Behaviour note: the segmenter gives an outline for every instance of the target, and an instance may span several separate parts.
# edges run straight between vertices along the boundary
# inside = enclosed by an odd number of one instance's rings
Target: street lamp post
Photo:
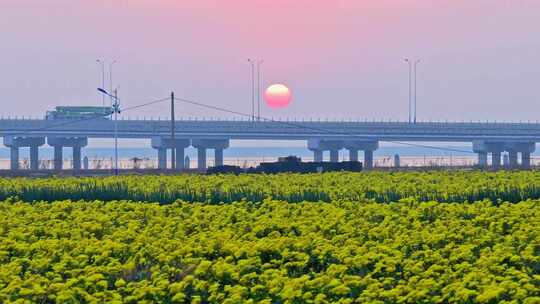
[[[417,121],[417,67],[418,63],[422,60],[418,59],[414,61],[414,123],[418,122]]]
[[[260,121],[261,115],[260,111],[261,109],[261,84],[261,74],[260,67],[264,62],[265,61],[261,59],[257,61],[257,120]]]
[[[118,175],[118,141],[118,114],[121,112],[120,107],[120,103],[116,88],[114,91],[114,95],[109,93],[105,89],[101,88],[96,89],[103,94],[108,96],[114,100],[112,107],[112,108],[114,115],[114,143],[115,165],[115,175]]]
[[[408,65],[408,122],[411,123],[411,108],[412,90],[412,82],[411,78],[412,74],[412,63],[410,59],[406,58],[404,60]]]
[[[115,175],[118,175],[119,166],[118,159],[118,115],[120,112],[120,106],[118,98],[118,93],[116,88],[114,91],[114,101],[113,106],[114,114],[114,127],[115,147]]]
[[[255,63],[252,59],[248,59],[249,64],[250,62],[251,68],[251,77],[252,97],[252,121],[256,120],[255,119]]]
[[[98,59],[95,61],[101,65],[102,79],[101,88],[104,88],[105,86],[105,62],[103,60],[99,59]],[[105,106],[105,95],[103,95],[102,98],[102,106]]]

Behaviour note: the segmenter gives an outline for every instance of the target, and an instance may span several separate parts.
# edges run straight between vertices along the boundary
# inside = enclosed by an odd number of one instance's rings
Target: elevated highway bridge
[[[530,167],[530,155],[535,151],[535,143],[540,141],[540,123],[496,123],[420,122],[416,123],[398,122],[338,121],[287,121],[177,120],[175,128],[175,141],[171,137],[171,122],[167,120],[118,120],[117,125],[117,138],[132,138],[151,139],[152,147],[157,150],[159,167],[164,169],[166,165],[167,149],[175,149],[178,156],[176,165],[180,170],[183,166],[184,149],[192,145],[198,149],[198,168],[206,168],[206,149],[215,149],[216,165],[223,164],[223,150],[228,148],[230,139],[273,140],[305,140],[316,161],[322,161],[323,151],[330,151],[330,161],[337,161],[339,149],[348,149],[350,160],[358,160],[358,151],[364,151],[364,163],[367,169],[373,165],[373,151],[377,149],[380,141],[391,142],[461,142],[473,143],[473,152],[478,153],[478,166],[488,166],[488,153],[492,156],[491,166],[498,168],[501,163],[501,153],[507,150],[511,167]],[[11,169],[18,169],[19,147],[30,147],[30,169],[38,169],[39,148],[46,143],[55,148],[55,169],[62,169],[62,148],[67,147],[73,148],[74,170],[80,169],[80,162],[81,149],[87,145],[88,138],[113,138],[115,134],[115,121],[101,119],[75,120],[5,119],[0,119],[0,136],[4,136],[4,144],[11,149]]]

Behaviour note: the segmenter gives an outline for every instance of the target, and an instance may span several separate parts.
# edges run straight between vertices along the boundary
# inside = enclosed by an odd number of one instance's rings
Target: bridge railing
[[[423,120],[416,123],[410,123],[406,121],[395,119],[380,119],[338,118],[304,118],[273,118],[266,120],[256,121],[253,123],[270,123],[274,122],[279,123],[348,123],[371,124],[402,125],[413,126],[432,125],[446,125],[450,124],[459,125],[496,125],[505,126],[536,125],[540,124],[540,121],[533,121],[529,120],[525,121],[506,121],[488,120],[466,121],[432,120]],[[174,119],[178,121],[198,122],[251,122],[251,118],[247,117],[189,117],[179,116]],[[120,116],[119,121],[133,121],[158,122],[169,121],[171,117],[140,117]],[[11,121],[16,120],[20,121],[37,120],[44,120],[45,116],[20,116],[16,115],[12,116],[1,115],[0,121]]]

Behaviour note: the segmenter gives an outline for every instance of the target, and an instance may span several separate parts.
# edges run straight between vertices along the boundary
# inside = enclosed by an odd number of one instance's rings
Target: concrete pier
[[[530,155],[535,151],[535,142],[512,142],[505,145],[510,154],[510,164],[512,168],[519,168],[520,166],[518,162],[518,153],[521,153],[521,168],[526,168],[524,169],[530,168],[531,163],[531,159]]]
[[[518,152],[516,151],[509,151],[509,167],[512,169],[514,169],[518,168]]]
[[[494,142],[478,141],[474,141],[473,144],[473,151],[479,154],[479,165],[482,165],[484,155],[490,153],[492,157],[491,166],[493,169],[498,170],[501,165],[502,156],[502,152],[505,151],[505,142]],[[485,164],[487,167],[487,158]]]
[[[478,165],[483,168],[487,168],[488,164],[488,156],[487,152],[485,152],[481,151],[483,152],[478,152]]]
[[[73,146],[72,157],[73,155],[73,169],[76,170],[81,170],[82,167],[81,152],[82,149],[81,146]]]
[[[175,151],[175,166],[176,170],[180,171],[184,169],[185,169],[184,163],[185,153],[185,148],[187,147],[177,147]]]
[[[207,167],[207,160],[206,149],[214,149],[215,166],[223,166],[223,150],[229,147],[229,139],[193,139],[192,144],[197,150],[197,154],[198,158],[197,162],[199,170],[205,170]]]
[[[35,171],[39,169],[39,147],[35,145],[31,146],[30,147],[30,170],[31,170]]]
[[[502,151],[493,151],[491,152],[492,158],[492,168],[496,170],[500,168],[501,164],[502,156]]]
[[[320,150],[315,149],[317,150],[312,150],[314,154],[314,162],[322,162],[323,160],[323,152],[324,151]]]
[[[11,170],[18,170],[19,168],[19,147],[11,146],[10,149],[10,166]]]
[[[73,163],[73,170],[77,171],[81,170],[81,148],[87,146],[89,140],[85,137],[47,137],[47,144],[54,147],[54,170],[63,170],[63,147],[72,147]]]
[[[197,163],[198,169],[205,169],[207,168],[206,149],[208,148],[204,147],[201,146],[197,148]]]
[[[30,147],[30,170],[39,170],[39,147],[45,144],[45,137],[25,137],[5,136],[4,139],[4,145],[10,148],[10,166],[11,170],[19,170],[19,149],[22,147]]]
[[[216,148],[215,151],[215,166],[223,166],[224,162],[224,159],[223,154],[224,150],[221,148]]]
[[[531,165],[531,153],[529,152],[521,152],[521,167],[524,169],[529,169]]]
[[[323,151],[330,151],[330,162],[339,162],[339,150],[343,148],[347,149],[349,152],[349,161],[358,161],[358,151],[364,151],[364,168],[369,169],[373,168],[373,152],[378,149],[379,145],[377,141],[356,140],[344,141],[334,140],[308,139],[308,149],[314,152],[314,157],[315,161],[322,160],[322,155]]]
[[[184,169],[185,148],[189,147],[191,143],[191,139],[181,138],[175,138],[174,141],[170,138],[164,137],[153,137],[151,140],[151,144],[152,148],[156,149],[158,154],[158,169],[167,169],[167,150],[175,150],[175,166],[176,170],[180,170]]]
[[[309,150],[314,151],[314,159],[318,162],[323,161],[323,155],[324,151],[330,151],[330,162],[339,162],[339,152],[343,147],[343,141],[335,140],[309,139],[307,143]]]
[[[358,161],[358,149],[348,149],[349,151],[349,160],[352,161]]]
[[[63,168],[63,146],[59,145],[55,145],[57,146],[54,146],[54,169],[57,170],[62,170]]]
[[[373,150],[365,150],[364,153],[364,168],[367,169],[372,169],[373,167]]]
[[[343,146],[351,152],[349,160],[352,161],[358,161],[358,152],[359,150],[363,151],[364,155],[364,161],[363,165],[365,169],[369,169],[373,168],[374,161],[373,160],[373,152],[379,148],[379,143],[376,141],[368,141],[353,140],[349,141],[345,141]],[[356,158],[352,157],[356,155]],[[355,153],[351,151],[356,151]]]
[[[339,149],[331,149],[330,152],[330,162],[339,162]]]
[[[158,169],[159,169],[163,170],[167,168],[167,149],[163,148],[157,148],[158,156]]]
[[[499,142],[477,141],[473,141],[473,151],[479,154],[479,165],[483,167],[487,166],[487,153],[491,153],[492,157],[492,168],[496,170],[501,167],[501,158],[502,152],[507,151],[508,153],[508,168],[515,169],[519,167],[518,154],[521,153],[521,168],[530,168],[530,154],[535,151],[535,142]]]

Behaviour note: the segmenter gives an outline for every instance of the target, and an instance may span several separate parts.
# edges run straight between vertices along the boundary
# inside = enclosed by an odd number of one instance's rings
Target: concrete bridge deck
[[[213,138],[220,137],[232,139],[284,139],[299,140],[324,137],[345,140],[354,137],[361,137],[383,141],[401,140],[406,141],[446,141],[467,142],[485,139],[507,141],[519,141],[523,140],[540,141],[540,123],[497,123],[419,122],[414,124],[402,122],[296,121],[264,121],[258,122],[222,120],[177,120],[176,125],[176,132],[181,136],[192,138]],[[64,136],[102,138],[110,138],[114,136],[114,122],[109,120],[66,121],[51,120],[0,119],[0,135],[23,136]],[[168,136],[170,132],[170,122],[166,120],[118,120],[118,137],[123,138],[151,138],[157,136]]]

